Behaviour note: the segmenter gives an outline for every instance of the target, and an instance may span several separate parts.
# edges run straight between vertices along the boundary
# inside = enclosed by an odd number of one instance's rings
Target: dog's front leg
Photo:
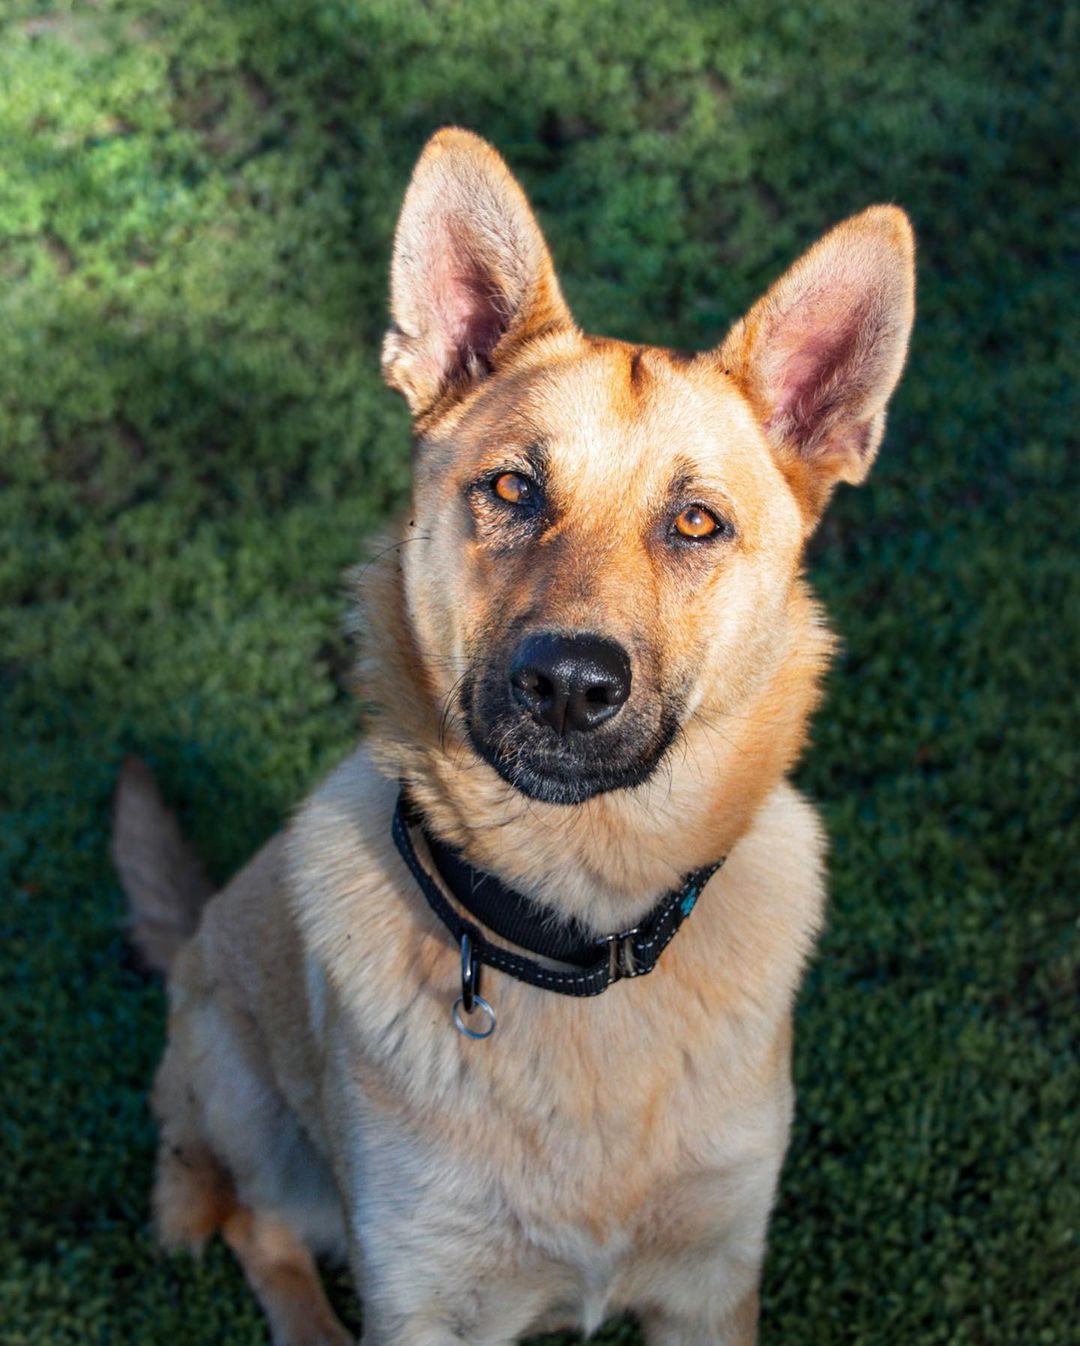
[[[550,1303],[550,1281],[538,1270],[514,1266],[513,1255],[486,1240],[483,1224],[475,1224],[468,1230],[453,1230],[428,1207],[420,1204],[413,1220],[380,1219],[374,1238],[369,1227],[361,1235],[352,1259],[355,1279],[363,1302],[363,1332],[360,1346],[511,1346],[527,1334]]]
[[[735,1310],[719,1319],[711,1319],[677,1315],[664,1310],[641,1314],[641,1325],[646,1346],[756,1346],[759,1309],[759,1297],[756,1289],[744,1297]]]
[[[474,1336],[468,1328],[463,1336],[453,1324],[432,1320],[429,1314],[399,1318],[386,1312],[384,1308],[373,1306],[375,1321],[368,1326],[368,1314],[372,1311],[365,1301],[365,1326],[359,1346],[513,1346],[513,1339],[501,1334],[497,1337],[485,1336],[481,1338]]]
[[[517,1243],[489,1183],[467,1174],[459,1160],[408,1139],[399,1127],[383,1124],[366,1130],[365,1143],[352,1149],[339,1170],[347,1219],[351,1269],[363,1306],[362,1346],[514,1346],[550,1304],[553,1291],[550,1270]]]
[[[515,1287],[513,1276],[507,1277],[466,1258],[433,1274],[434,1267],[409,1266],[401,1280],[371,1276],[371,1258],[366,1256],[356,1269],[362,1290],[364,1328],[359,1346],[513,1346],[535,1322],[542,1308],[528,1286]]]

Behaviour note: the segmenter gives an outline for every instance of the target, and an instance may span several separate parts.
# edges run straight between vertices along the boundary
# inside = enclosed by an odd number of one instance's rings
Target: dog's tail
[[[183,839],[176,816],[166,807],[150,769],[137,757],[125,759],[116,791],[111,849],[113,861],[129,901],[131,938],[144,966],[166,975],[179,949],[196,930],[201,911],[214,889],[201,862]]]

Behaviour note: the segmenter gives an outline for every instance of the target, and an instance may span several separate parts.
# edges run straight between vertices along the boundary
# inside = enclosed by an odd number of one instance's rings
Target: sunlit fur
[[[153,1099],[162,1134],[155,1205],[163,1238],[196,1246],[220,1227],[266,1309],[277,1346],[343,1343],[312,1266],[311,1250],[347,1253],[364,1303],[364,1346],[506,1346],[532,1330],[573,1324],[591,1331],[609,1311],[634,1310],[649,1346],[749,1346],[756,1338],[758,1273],[793,1106],[790,1070],[792,1000],[823,913],[822,837],[815,813],[785,780],[803,745],[832,643],[800,573],[803,546],[835,482],[866,472],[905,350],[913,295],[911,233],[899,211],[880,207],[832,231],[715,351],[693,358],[582,336],[566,311],[539,229],[503,162],[477,138],[453,130],[436,136],[419,164],[399,222],[384,370],[416,415],[415,484],[411,507],[356,574],[367,648],[358,683],[375,708],[367,739],[218,897],[188,942],[190,904],[177,897],[174,932],[164,914],[168,888],[142,882],[178,845],[146,780],[128,772],[119,793],[117,841],[140,945],[170,974],[170,1034]],[[482,988],[499,1015],[494,1037],[473,1043],[450,1026],[460,958],[392,846],[389,823],[401,779],[434,829],[481,867],[598,932],[627,928],[688,869],[728,856],[652,974],[587,1000],[557,996],[487,970]],[[509,753],[536,767],[540,730],[498,721],[509,650],[525,631],[591,632],[622,644],[634,665],[630,700],[597,734],[615,766],[581,802],[544,802],[514,785]],[[499,512],[474,487],[501,472],[541,473],[549,511],[540,522]],[[705,545],[671,538],[670,522],[691,502],[725,523]],[[586,776],[604,748],[576,746]]]

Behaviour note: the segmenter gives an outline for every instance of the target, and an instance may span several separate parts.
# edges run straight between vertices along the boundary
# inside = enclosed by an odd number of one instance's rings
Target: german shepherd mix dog
[[[901,373],[913,314],[913,234],[901,210],[875,206],[829,232],[736,324],[718,349],[693,355],[587,336],[574,325],[528,202],[498,154],[471,133],[449,128],[433,137],[416,167],[397,226],[384,374],[415,416],[412,507],[363,582],[371,642],[363,688],[378,708],[369,737],[214,900],[144,767],[129,765],[120,785],[114,846],[144,958],[169,975],[169,1038],[152,1097],[162,1136],[153,1206],[164,1243],[197,1247],[219,1230],[238,1258],[281,1346],[340,1346],[349,1340],[321,1290],[313,1255],[347,1255],[364,1305],[364,1346],[501,1346],[532,1332],[574,1325],[590,1333],[609,1312],[633,1312],[649,1346],[743,1346],[756,1340],[757,1290],[767,1225],[792,1116],[792,1001],[823,912],[823,838],[815,813],[785,779],[800,753],[833,642],[799,572],[803,550],[837,481],[861,482],[882,438],[885,407]]]

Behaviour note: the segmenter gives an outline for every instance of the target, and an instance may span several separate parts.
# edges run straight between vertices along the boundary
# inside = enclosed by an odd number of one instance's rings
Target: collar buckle
[[[606,944],[610,945],[630,938],[639,933],[641,929],[640,924],[624,931],[602,936],[596,938],[595,942],[602,945]]]
[[[595,943],[608,946],[609,958],[608,970],[610,982],[614,982],[622,979],[639,975],[634,954],[633,940],[640,930],[640,925],[625,931],[601,937]]]

